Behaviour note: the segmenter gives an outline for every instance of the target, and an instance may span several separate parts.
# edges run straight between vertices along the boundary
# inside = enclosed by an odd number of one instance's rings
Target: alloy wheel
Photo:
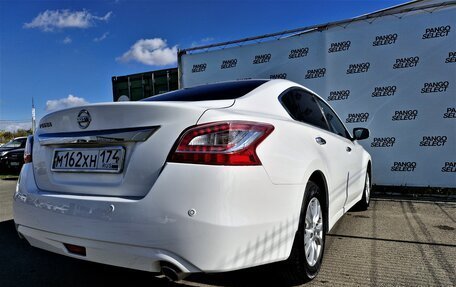
[[[322,253],[323,241],[323,222],[322,211],[321,206],[319,200],[315,197],[313,197],[308,204],[306,213],[305,222],[304,248],[305,252],[306,259],[309,266],[313,267],[318,261]]]

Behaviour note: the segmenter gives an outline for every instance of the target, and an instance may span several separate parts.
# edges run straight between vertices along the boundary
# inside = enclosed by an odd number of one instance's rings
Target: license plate
[[[108,147],[104,148],[67,148],[54,150],[53,162],[51,170],[53,171],[72,172],[95,172],[118,173],[122,170],[125,152],[122,147]]]
[[[10,162],[10,165],[13,166],[18,166],[21,164],[18,162]]]

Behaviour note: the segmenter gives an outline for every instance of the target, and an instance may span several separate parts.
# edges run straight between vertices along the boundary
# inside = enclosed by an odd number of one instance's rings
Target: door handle
[[[326,143],[325,139],[321,138],[322,137],[319,137],[315,138],[315,139],[318,144],[322,145],[326,144]]]
[[[346,151],[349,152],[351,152],[352,149],[350,147],[346,147]]]

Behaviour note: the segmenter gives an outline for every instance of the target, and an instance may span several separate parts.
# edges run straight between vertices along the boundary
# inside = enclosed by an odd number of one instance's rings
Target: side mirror
[[[353,135],[354,139],[359,140],[367,139],[369,136],[369,129],[363,128],[354,128],[353,131]]]

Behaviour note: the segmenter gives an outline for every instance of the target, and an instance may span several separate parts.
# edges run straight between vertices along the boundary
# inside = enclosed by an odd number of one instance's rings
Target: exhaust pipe
[[[188,276],[188,274],[181,271],[179,268],[172,264],[167,262],[162,262],[161,265],[161,274],[165,276],[169,281],[179,281],[183,279]]]

